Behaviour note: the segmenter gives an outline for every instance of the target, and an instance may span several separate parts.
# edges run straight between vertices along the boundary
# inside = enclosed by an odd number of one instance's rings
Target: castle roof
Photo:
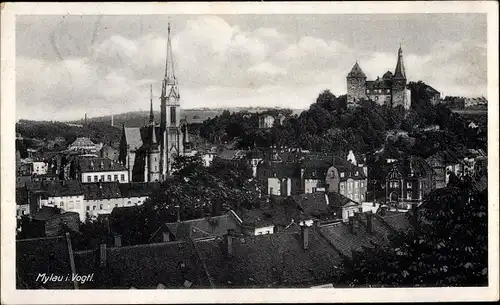
[[[394,75],[393,79],[406,79],[405,69],[403,59],[403,55],[401,47],[400,47],[398,51],[398,59],[397,64]]]
[[[357,62],[356,62],[351,71],[347,76],[349,78],[366,78],[366,76]]]
[[[379,77],[379,79],[372,81],[366,81],[366,88],[369,89],[391,89],[392,87],[392,80],[390,79],[380,79]]]

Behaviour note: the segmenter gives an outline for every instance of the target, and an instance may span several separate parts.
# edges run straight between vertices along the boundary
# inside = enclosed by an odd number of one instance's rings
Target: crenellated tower
[[[160,165],[161,179],[164,180],[167,176],[171,174],[171,170],[173,159],[176,155],[183,153],[182,133],[180,127],[180,97],[177,79],[175,75],[173,55],[171,41],[171,31],[169,22],[168,27],[167,49],[165,69],[165,74],[162,83],[161,98],[161,108],[160,131],[161,136],[160,145]]]
[[[352,107],[359,103],[360,100],[367,98],[366,93],[366,76],[359,65],[357,60],[351,71],[346,77],[347,81],[347,103],[348,107]]]

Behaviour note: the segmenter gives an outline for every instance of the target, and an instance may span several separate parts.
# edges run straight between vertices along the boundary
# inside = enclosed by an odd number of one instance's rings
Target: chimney
[[[106,254],[107,256],[106,244],[101,244],[100,247],[100,267],[106,267]]]
[[[170,240],[170,233],[166,231],[164,231],[162,235],[163,242],[169,242]]]
[[[304,226],[301,226],[301,236],[303,244],[303,249],[306,250],[308,249],[309,241],[309,229],[306,225],[302,225]]]
[[[349,216],[348,221],[349,231],[352,233],[354,233],[354,216]]]
[[[367,232],[371,234],[373,232],[372,219],[373,215],[371,211],[370,211],[365,214],[367,219]]]
[[[181,206],[177,205],[175,207],[176,210],[177,222],[180,222],[181,221],[180,216],[180,207]]]
[[[227,234],[226,237],[226,253],[227,257],[231,257],[233,256],[233,252],[232,237],[230,234]]]
[[[114,238],[114,243],[115,247],[121,247],[122,244],[121,239],[121,235],[115,235]]]

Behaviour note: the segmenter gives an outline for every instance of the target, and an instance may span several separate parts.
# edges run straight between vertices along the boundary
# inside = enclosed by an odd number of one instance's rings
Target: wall
[[[118,171],[108,171],[90,172],[86,172],[81,174],[81,182],[84,183],[99,182],[99,180],[103,178],[104,180],[101,182],[110,182],[115,181],[115,179],[114,175],[117,175],[118,180],[116,180],[120,183],[127,183],[129,182],[129,178],[127,170],[122,170]],[[121,179],[121,175],[124,175],[123,180]],[[88,177],[90,177],[90,181],[88,181]],[[112,177],[108,177],[109,174]],[[105,177],[100,177],[103,176]]]
[[[32,172],[33,174],[42,175],[46,174],[47,172],[48,165],[44,162],[34,162],[32,163],[33,167],[33,171]]]
[[[366,97],[366,78],[347,78],[347,104],[354,104],[361,99],[365,99]]]
[[[85,217],[85,213],[83,212],[85,208],[84,203],[84,198],[83,193],[82,195],[66,196],[49,197],[46,199],[40,199],[40,207],[45,206],[58,207],[65,211],[70,212],[75,212],[80,214],[80,220],[84,221]],[[83,214],[83,219],[82,217]]]
[[[367,183],[367,179],[352,179],[350,178],[345,181],[339,183],[340,194],[341,194],[354,201],[358,202],[362,202],[366,200]]]
[[[321,180],[317,179],[304,179],[304,192],[305,194],[309,193],[313,193],[317,191],[325,191],[325,189],[324,185]]]
[[[138,205],[142,205],[149,196],[143,196],[141,197],[120,198],[116,198],[93,200],[85,200],[85,209],[83,215],[84,218],[86,213],[88,213],[92,216],[97,216],[100,214],[110,214],[115,207],[126,207]]]

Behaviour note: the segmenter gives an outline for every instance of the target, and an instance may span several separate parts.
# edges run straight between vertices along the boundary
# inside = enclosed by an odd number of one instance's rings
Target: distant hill
[[[263,112],[272,109],[277,109],[271,107],[267,108],[261,107],[239,107],[235,108],[208,108],[186,109],[181,109],[181,117],[186,118],[189,124],[194,124],[201,123],[206,120],[222,114],[223,111],[227,110],[231,112],[237,112],[246,111],[254,113],[257,112]],[[136,111],[127,113],[115,114],[113,117],[113,125],[116,127],[121,127],[123,123],[127,127],[139,127],[147,125],[149,118],[149,111]],[[88,122],[111,124],[111,115],[98,117],[88,118]],[[155,121],[158,125],[160,121],[160,111],[154,111]],[[72,124],[83,124],[83,119],[79,120],[66,122]],[[292,109],[292,114],[300,114],[304,109]]]

